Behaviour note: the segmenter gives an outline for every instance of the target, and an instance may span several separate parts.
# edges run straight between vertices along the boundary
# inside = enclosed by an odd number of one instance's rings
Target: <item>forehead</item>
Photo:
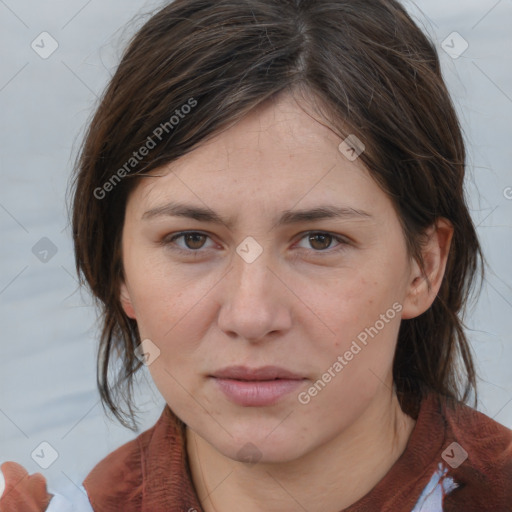
[[[217,210],[230,206],[246,212],[251,211],[257,214],[299,206],[303,208],[316,206],[318,202],[342,203],[351,208],[363,210],[385,205],[387,198],[375,182],[360,159],[349,160],[339,147],[343,139],[307,105],[287,95],[274,102],[263,104],[228,129],[222,131],[177,160],[150,172],[155,178],[142,179],[132,198],[142,209],[155,208],[167,201],[186,200]]]

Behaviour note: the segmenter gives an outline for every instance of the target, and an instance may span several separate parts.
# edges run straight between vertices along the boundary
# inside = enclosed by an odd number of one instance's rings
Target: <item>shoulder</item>
[[[468,504],[482,503],[482,510],[506,511],[512,502],[512,431],[495,420],[463,403],[447,402],[440,398],[440,405],[446,425],[446,438],[443,447],[442,457],[447,465],[450,474],[457,484],[457,488],[453,493],[453,499]]]
[[[112,452],[99,462],[86,477],[83,483],[95,512],[112,512],[122,510],[124,512],[141,511],[142,503],[144,487],[144,479],[146,471],[145,464],[148,457],[146,455],[152,440],[168,427],[170,422],[170,416],[166,407],[155,425],[142,433],[134,439],[124,444]]]

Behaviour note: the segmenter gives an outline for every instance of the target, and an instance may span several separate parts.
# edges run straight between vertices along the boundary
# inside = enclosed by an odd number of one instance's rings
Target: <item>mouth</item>
[[[287,380],[303,380],[304,377],[288,370],[277,366],[267,366],[253,369],[243,366],[231,366],[220,370],[211,375],[215,378],[228,379],[247,381],[270,381],[278,379]]]
[[[238,405],[248,407],[260,407],[273,405],[303,384],[306,378],[288,370],[277,366],[269,366],[253,369],[241,366],[232,366],[216,372],[209,376],[228,399]]]

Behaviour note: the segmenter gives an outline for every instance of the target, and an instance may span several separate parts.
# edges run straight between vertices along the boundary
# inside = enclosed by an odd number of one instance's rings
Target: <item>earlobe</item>
[[[426,232],[427,241],[422,248],[422,252],[425,273],[423,274],[417,261],[412,262],[411,269],[409,289],[403,305],[402,318],[407,319],[414,318],[420,315],[429,309],[436,297],[441,286],[445,271],[453,235],[453,226],[447,219],[439,218],[434,226],[431,226]]]
[[[136,319],[136,315],[127,286],[123,281],[120,286],[120,301],[122,306],[125,313],[129,318]]]

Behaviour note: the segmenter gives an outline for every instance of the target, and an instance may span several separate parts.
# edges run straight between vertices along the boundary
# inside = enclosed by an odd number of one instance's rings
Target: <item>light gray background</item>
[[[136,435],[105,418],[94,383],[97,334],[93,304],[86,292],[77,292],[70,232],[64,199],[71,168],[86,123],[101,92],[113,72],[127,39],[145,19],[132,17],[160,6],[163,2],[78,0],[68,1],[0,0],[0,225],[1,229],[0,310],[1,339],[0,376],[0,461],[16,460],[31,473],[41,471],[49,480],[51,486],[60,489],[79,484],[98,460]],[[511,266],[512,232],[512,152],[512,72],[510,60],[512,53],[512,0],[421,0],[404,4],[438,45],[444,72],[464,126],[469,151],[468,182],[472,213],[491,267],[480,300],[467,321],[480,375],[480,411],[512,428],[512,273]],[[162,410],[163,400],[150,385],[141,388],[139,401],[145,413],[141,431],[153,425]],[[30,456],[41,442],[49,442],[59,456],[45,471]],[[60,45],[50,57],[44,60],[30,46],[34,40],[41,46],[39,35],[46,30]],[[58,252],[46,254],[46,263],[34,255],[33,247],[46,236]],[[459,53],[464,47],[461,37],[470,45],[460,57],[453,59],[442,49],[443,43]],[[44,35],[46,51],[51,41]]]

